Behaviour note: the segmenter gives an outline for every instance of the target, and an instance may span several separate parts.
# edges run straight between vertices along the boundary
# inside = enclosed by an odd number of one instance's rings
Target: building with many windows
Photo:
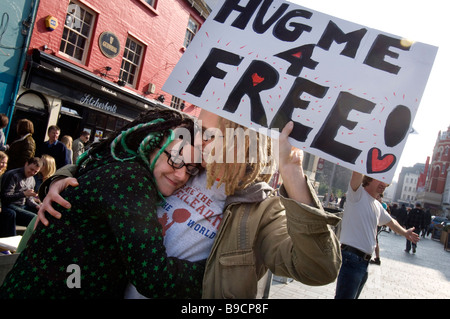
[[[415,203],[417,194],[416,190],[417,188],[417,182],[420,174],[417,174],[417,172],[410,172],[405,174],[402,192],[401,193],[400,201],[405,202],[411,203]]]
[[[394,196],[394,201],[400,204],[405,204],[408,206],[413,207],[417,200],[417,186],[419,178],[425,169],[425,164],[418,163],[411,167],[403,167],[400,173]]]
[[[177,97],[171,96],[161,90],[162,86],[190,42],[208,15],[210,10],[203,0],[130,0],[124,1],[92,0],[40,0],[34,21],[33,31],[28,49],[28,56],[14,108],[11,128],[20,118],[29,118],[35,123],[35,139],[38,144],[46,139],[46,130],[49,125],[56,124],[61,128],[61,136],[70,135],[76,139],[83,130],[91,131],[91,139],[100,139],[137,117],[137,115],[153,105],[164,103],[179,108],[184,107],[184,101]],[[15,133],[12,128],[8,137],[9,142],[15,139]]]

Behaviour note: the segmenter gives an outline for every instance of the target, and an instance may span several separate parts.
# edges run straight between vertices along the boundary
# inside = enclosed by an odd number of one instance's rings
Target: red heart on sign
[[[396,162],[396,158],[395,155],[391,154],[381,155],[381,150],[377,148],[373,148],[368,151],[367,165],[367,169],[368,173],[380,173],[388,171],[393,167]]]
[[[257,73],[256,73],[252,74],[253,87],[254,86],[255,86],[259,84],[264,81],[264,78],[259,76]]]

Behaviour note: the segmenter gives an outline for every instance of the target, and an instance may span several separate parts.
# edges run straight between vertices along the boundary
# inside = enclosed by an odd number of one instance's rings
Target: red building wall
[[[58,53],[63,31],[69,0],[41,0],[40,2],[30,46],[30,52],[34,49],[44,50],[44,45],[48,46],[45,53],[50,53],[98,75],[103,71],[105,66],[111,66],[110,74],[118,75],[120,71],[123,50],[126,40],[129,35],[135,38],[146,46],[136,88],[126,87],[144,96],[148,82],[156,85],[155,94],[146,96],[152,100],[162,93],[161,88],[165,81],[183,53],[183,44],[189,17],[193,17],[200,25],[204,20],[197,11],[185,0],[158,0],[154,10],[143,1],[139,0],[79,0],[81,4],[86,6],[97,14],[97,18],[91,39],[90,50],[85,65],[73,61]],[[101,53],[98,44],[99,35],[105,31],[113,32],[119,39],[121,47],[121,53],[113,59],[108,58]],[[45,25],[45,18],[50,15],[58,20],[58,27],[53,31],[49,31]],[[165,94],[166,104],[170,103],[171,96]]]
[[[444,193],[446,180],[450,163],[450,126],[446,132],[439,132],[437,140],[434,148],[432,160],[430,167],[430,171],[428,181],[428,192],[434,192],[440,194]]]

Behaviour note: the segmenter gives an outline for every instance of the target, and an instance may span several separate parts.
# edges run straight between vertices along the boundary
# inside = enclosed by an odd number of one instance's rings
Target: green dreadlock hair
[[[134,121],[123,127],[121,131],[117,132],[91,149],[89,152],[85,152],[77,161],[77,165],[84,167],[89,165],[92,160],[107,160],[126,161],[139,160],[145,163],[152,172],[157,159],[164,150],[176,137],[174,131],[175,127],[183,127],[187,129],[191,132],[191,139],[190,143],[193,144],[194,136],[194,121],[187,115],[178,111],[162,107],[155,107],[150,110],[142,114]],[[149,161],[149,156],[156,147],[161,147],[151,164]],[[164,145],[160,145],[165,136],[168,137]]]
[[[135,159],[139,156],[147,165],[152,172],[156,161],[159,156],[163,151],[174,139],[174,133],[172,129],[169,130],[170,134],[164,145],[160,149],[160,150],[150,165],[148,156],[155,147],[159,145],[163,136],[164,136],[162,132],[152,132],[147,135],[142,141],[136,151],[129,149],[125,141],[127,136],[140,129],[154,125],[159,122],[165,121],[162,119],[156,119],[152,121],[147,123],[139,124],[121,133],[112,141],[111,146],[111,154],[114,159],[122,162]],[[116,153],[116,149],[119,143],[127,155],[133,155],[130,157],[124,158],[120,158]]]

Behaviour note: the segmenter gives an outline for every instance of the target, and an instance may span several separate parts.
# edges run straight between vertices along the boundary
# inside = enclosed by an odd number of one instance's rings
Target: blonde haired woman
[[[8,159],[8,155],[5,152],[1,151],[0,152],[0,175],[1,177],[6,170],[7,168]]]
[[[70,155],[71,163],[68,164],[72,164],[73,153],[72,146],[73,140],[71,136],[67,135],[66,135],[61,138],[61,142],[66,146],[67,150],[68,151]]]
[[[35,187],[35,191],[37,192],[41,184],[50,177],[54,175],[56,171],[56,164],[55,159],[51,156],[47,154],[45,154],[41,156],[42,164],[42,166],[39,172],[35,177],[36,183]]]

